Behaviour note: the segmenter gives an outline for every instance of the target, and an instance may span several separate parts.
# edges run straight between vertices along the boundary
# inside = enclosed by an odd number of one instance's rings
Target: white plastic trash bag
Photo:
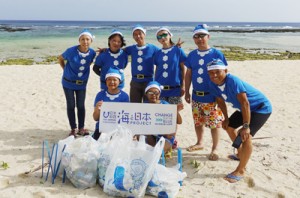
[[[54,148],[53,150],[53,154],[51,162],[51,166],[54,168],[56,175],[62,177],[63,173],[63,169],[64,169],[63,165],[61,163],[62,156],[62,152],[64,147],[66,148],[69,144],[75,140],[75,138],[74,136],[70,136],[62,140],[59,140],[57,144]],[[57,156],[56,154],[57,152]]]
[[[98,152],[99,143],[90,136],[85,136],[81,138],[78,138],[68,145],[65,149],[62,155],[62,163],[65,168],[67,178],[72,182],[75,187],[83,189],[91,187],[96,184],[97,176],[97,160],[99,157],[99,150]]]
[[[183,179],[188,175],[184,172],[180,172],[179,169],[180,164],[174,167],[169,168],[164,166],[160,164],[157,164],[153,175],[152,178],[148,184],[146,191],[146,194],[152,195],[158,197],[159,193],[162,193],[167,197],[171,198],[176,197],[177,193],[178,194],[180,187],[179,181],[183,181]]]
[[[162,152],[165,143],[165,139],[162,137],[157,143],[154,148],[146,144],[144,138],[140,138],[139,142],[131,140],[131,143],[125,144],[120,143],[114,148],[118,151],[112,157],[106,173],[105,178],[104,192],[108,194],[113,196],[130,197],[144,197],[147,185],[153,175],[155,166],[158,162]]]
[[[118,150],[119,145],[128,145],[132,143],[132,139],[133,137],[132,133],[128,129],[121,126],[118,126],[115,130],[110,133],[102,133],[98,141],[101,146],[99,149],[99,156],[97,164],[98,172],[98,182],[101,187],[103,187],[105,182],[105,177],[107,169],[110,163],[111,159]]]

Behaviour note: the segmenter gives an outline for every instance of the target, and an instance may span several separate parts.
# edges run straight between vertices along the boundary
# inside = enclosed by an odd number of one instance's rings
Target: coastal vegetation
[[[234,46],[214,46],[217,48],[221,50],[224,54],[227,60],[232,61],[256,60],[300,60],[300,53],[296,53],[288,51],[280,51],[272,49],[268,49],[252,48],[248,49],[240,47]],[[30,65],[53,64],[57,64],[57,56],[46,56],[48,57],[30,58],[9,58],[5,60],[0,60],[0,65]],[[129,61],[131,61],[130,58]]]

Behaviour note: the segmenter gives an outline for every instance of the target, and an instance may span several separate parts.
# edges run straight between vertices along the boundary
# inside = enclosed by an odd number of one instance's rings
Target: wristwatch
[[[247,129],[249,128],[249,124],[248,123],[244,123],[242,126],[242,128]]]

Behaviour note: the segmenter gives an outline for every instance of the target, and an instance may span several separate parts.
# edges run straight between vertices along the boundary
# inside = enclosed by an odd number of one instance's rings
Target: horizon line
[[[199,21],[161,21],[155,20],[151,21],[145,20],[140,21],[130,20],[126,21],[128,20],[65,20],[61,19],[57,20],[53,19],[0,19],[0,21],[50,21],[55,22],[53,21],[70,22],[141,22],[139,23],[146,22],[166,22],[171,23],[180,22],[185,23],[183,22],[193,23],[191,22],[199,23]],[[300,23],[300,22],[293,22],[269,21],[205,21],[200,23]]]

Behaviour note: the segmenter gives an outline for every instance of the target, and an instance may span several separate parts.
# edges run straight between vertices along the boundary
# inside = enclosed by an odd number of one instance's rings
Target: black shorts
[[[270,117],[271,113],[267,114],[263,114],[259,113],[251,112],[251,118],[249,126],[250,130],[250,134],[251,134],[253,138],[254,136],[257,132],[265,123],[268,119]],[[243,119],[242,114],[240,111],[236,111],[230,116],[229,121],[229,127],[236,129],[241,126],[243,125]]]

